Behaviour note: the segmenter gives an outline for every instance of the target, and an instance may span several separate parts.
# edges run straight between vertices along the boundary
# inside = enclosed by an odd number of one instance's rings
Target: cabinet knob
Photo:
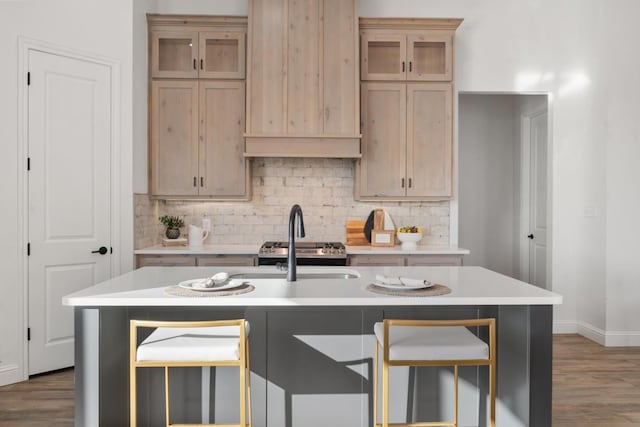
[[[405,61],[402,61],[402,72],[405,72]]]
[[[530,234],[526,237],[530,239],[534,239],[534,235],[532,234]]]
[[[193,69],[196,70],[197,70],[197,61],[194,57],[193,62]]]
[[[193,177],[193,186],[196,187],[197,187],[197,177]]]
[[[402,178],[401,181],[401,187],[404,188],[405,186],[405,178]]]
[[[408,188],[412,188],[412,178],[409,178],[408,181]]]

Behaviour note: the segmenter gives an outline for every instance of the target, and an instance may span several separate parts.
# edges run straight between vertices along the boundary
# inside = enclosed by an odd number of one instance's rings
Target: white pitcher
[[[188,242],[190,247],[202,247],[204,241],[208,236],[209,232],[197,226],[193,225],[189,225]]]

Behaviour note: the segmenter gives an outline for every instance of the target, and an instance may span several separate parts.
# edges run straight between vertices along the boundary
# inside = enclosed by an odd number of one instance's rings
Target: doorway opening
[[[458,147],[459,157],[459,245],[471,251],[465,258],[465,264],[482,266],[543,288],[550,288],[550,203],[551,187],[550,170],[549,97],[545,94],[509,94],[459,93],[459,121]]]

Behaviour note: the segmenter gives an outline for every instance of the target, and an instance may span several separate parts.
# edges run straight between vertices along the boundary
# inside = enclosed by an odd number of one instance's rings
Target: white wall
[[[519,155],[514,116],[515,103],[517,97],[513,95],[461,94],[459,98],[459,132],[458,136],[459,170],[459,246],[469,249],[471,253],[464,258],[465,265],[479,265],[512,277],[518,277],[517,265],[518,253],[515,244],[516,224],[519,188],[517,176],[519,172],[518,165],[515,161]]]
[[[121,205],[122,244],[119,250],[123,271],[132,268],[132,176],[131,134],[132,126],[131,85],[131,57],[132,21],[131,2],[127,0],[102,1],[98,0],[59,0],[54,2],[43,0],[30,0],[17,2],[0,2],[0,55],[3,59],[0,69],[0,113],[1,120],[0,137],[4,154],[0,157],[0,178],[3,209],[0,209],[0,222],[6,226],[0,244],[0,259],[2,275],[0,286],[0,381],[18,380],[27,375],[24,363],[25,295],[20,268],[23,258],[26,236],[22,236],[18,226],[18,177],[23,173],[24,159],[18,157],[23,151],[19,144],[18,105],[18,86],[23,80],[18,75],[18,38],[22,37],[117,60],[121,66],[120,109],[120,135],[121,159],[118,160],[122,185],[119,191],[122,196]]]
[[[600,286],[606,285],[606,341],[608,345],[640,345],[640,252],[639,248],[640,234],[640,111],[637,101],[640,92],[639,55],[628,51],[628,42],[640,38],[636,19],[640,14],[640,3],[630,0],[616,1],[616,7],[602,7],[604,24],[601,28],[603,81],[610,82],[602,92],[602,101],[597,105],[596,114],[602,127],[601,137],[604,155],[602,163],[606,164],[606,246],[606,276]]]

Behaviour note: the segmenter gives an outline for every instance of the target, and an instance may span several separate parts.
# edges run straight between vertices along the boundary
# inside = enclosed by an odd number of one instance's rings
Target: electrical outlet
[[[203,218],[202,221],[202,228],[205,230],[210,232],[211,230],[211,222],[210,218]]]

